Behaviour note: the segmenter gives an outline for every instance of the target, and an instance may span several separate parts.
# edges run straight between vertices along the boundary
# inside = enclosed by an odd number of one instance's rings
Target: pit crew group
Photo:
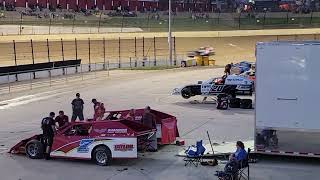
[[[43,143],[45,147],[45,159],[50,159],[50,154],[54,136],[56,130],[61,129],[65,127],[69,124],[69,117],[61,110],[56,118],[54,112],[50,112],[49,116],[42,119],[41,124],[41,128],[43,132]],[[77,118],[81,121],[84,121],[83,108],[84,110],[84,101],[80,98],[80,94],[78,92],[75,99],[71,102],[72,106],[72,112],[71,123],[75,122]],[[140,123],[147,127],[156,129],[156,122],[155,115],[151,113],[151,107],[147,106],[141,119]],[[92,121],[96,121],[103,120],[104,114],[107,113],[103,103],[99,102],[95,99],[92,99],[92,103],[94,104],[93,109],[94,107],[94,113]],[[135,110],[131,109],[125,119],[135,121]],[[156,149],[157,144],[156,143],[152,145]],[[155,133],[153,138],[151,139],[156,139]]]

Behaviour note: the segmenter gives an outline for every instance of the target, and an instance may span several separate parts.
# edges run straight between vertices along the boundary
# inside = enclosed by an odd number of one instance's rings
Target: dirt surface
[[[4,36],[0,38],[0,66],[15,65],[15,58],[17,64],[28,64],[53,61],[70,60],[78,58],[82,60],[82,63],[99,63],[105,60],[111,63],[126,62],[137,60],[142,60],[144,56],[149,60],[168,61],[168,46],[166,33],[124,33],[120,34],[117,33],[113,34],[80,34],[60,35]],[[262,31],[258,30],[244,31],[232,31],[202,32],[179,32],[175,33],[175,49],[176,58],[180,60],[186,58],[187,52],[203,46],[211,46],[215,48],[216,54],[212,59],[216,59],[216,64],[221,65],[231,62],[237,62],[243,60],[247,60],[254,61],[255,44],[260,41],[295,40],[315,40],[320,38],[316,33],[320,30],[316,29],[302,29],[300,30],[268,30]],[[32,47],[30,39],[33,39],[33,55],[32,52]],[[16,41],[15,45],[16,57],[14,51],[14,44],[12,40]],[[47,45],[46,38],[50,39]],[[304,33],[310,35],[300,35]],[[48,46],[49,48],[49,58],[48,55]],[[61,37],[63,40],[61,44]]]
[[[186,101],[179,96],[171,96],[170,93],[173,88],[221,75],[224,69],[194,68],[176,69],[158,71],[111,71],[109,77],[104,74],[98,74],[97,78],[82,81],[58,84],[49,88],[38,89],[2,96],[0,104],[7,104],[0,106],[0,116],[4,118],[0,122],[0,167],[1,179],[8,180],[40,180],[44,179],[53,180],[67,179],[72,180],[122,180],[126,179],[137,180],[174,180],[178,179],[189,180],[197,179],[202,180],[216,179],[214,175],[216,170],[223,170],[224,164],[214,167],[207,167],[201,166],[197,168],[191,166],[185,167],[183,160],[175,155],[185,147],[170,145],[160,148],[158,152],[139,154],[139,159],[125,160],[115,160],[110,167],[99,167],[89,161],[82,161],[54,159],[49,161],[43,160],[31,160],[24,156],[11,155],[5,152],[13,145],[24,138],[40,132],[40,122],[42,117],[47,116],[48,112],[53,111],[65,110],[66,114],[70,116],[71,110],[70,101],[74,98],[75,92],[80,92],[85,102],[85,117],[91,117],[93,112],[90,100],[96,98],[105,103],[107,110],[114,110],[136,108],[141,108],[148,105],[155,109],[169,113],[177,117],[181,139],[185,140],[187,144],[194,144],[196,140],[203,139],[205,144],[209,142],[206,134],[208,130],[213,142],[253,139],[254,110],[231,109],[224,111],[216,110],[213,104],[190,104],[193,99],[202,100],[200,96]],[[259,159],[258,163],[251,165],[250,178],[256,180],[283,180],[318,179],[319,163],[311,160],[277,158]]]

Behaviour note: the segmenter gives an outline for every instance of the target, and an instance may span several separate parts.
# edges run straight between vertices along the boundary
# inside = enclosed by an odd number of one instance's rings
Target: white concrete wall
[[[71,74],[75,74],[76,72],[76,67],[68,67],[70,68],[65,68],[65,71],[66,75]]]
[[[96,65],[95,69],[98,70],[103,70],[103,64],[96,64]]]
[[[41,71],[34,73],[37,75],[34,77],[39,78],[45,78],[49,77],[49,72],[47,71]]]
[[[22,81],[31,80],[29,79],[33,78],[33,73],[24,73],[16,75],[18,76],[18,81]]]

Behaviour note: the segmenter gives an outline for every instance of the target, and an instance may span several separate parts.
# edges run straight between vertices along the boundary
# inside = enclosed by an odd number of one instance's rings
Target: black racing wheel
[[[34,159],[39,159],[43,158],[44,152],[44,148],[43,144],[39,141],[34,139],[35,140],[31,140],[26,144],[25,149],[26,154],[29,158]]]
[[[181,94],[183,98],[188,99],[192,96],[192,93],[190,88],[184,88],[181,90]]]
[[[112,157],[111,152],[109,148],[105,146],[100,146],[94,149],[92,154],[92,158],[95,162],[98,165],[102,166],[106,166],[110,164],[111,163]]]

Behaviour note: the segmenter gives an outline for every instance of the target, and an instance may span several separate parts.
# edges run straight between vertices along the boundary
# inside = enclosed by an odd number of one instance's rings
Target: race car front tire
[[[102,166],[106,166],[110,164],[112,159],[112,157],[111,152],[109,148],[105,146],[99,146],[95,148],[92,154],[92,158],[95,162],[98,165]]]
[[[188,99],[192,96],[192,92],[191,92],[190,88],[184,88],[181,90],[181,94],[184,99]]]
[[[42,143],[40,141],[36,140],[30,140],[26,145],[25,147],[25,151],[27,156],[32,159],[39,159],[43,158],[44,152],[44,147]]]

